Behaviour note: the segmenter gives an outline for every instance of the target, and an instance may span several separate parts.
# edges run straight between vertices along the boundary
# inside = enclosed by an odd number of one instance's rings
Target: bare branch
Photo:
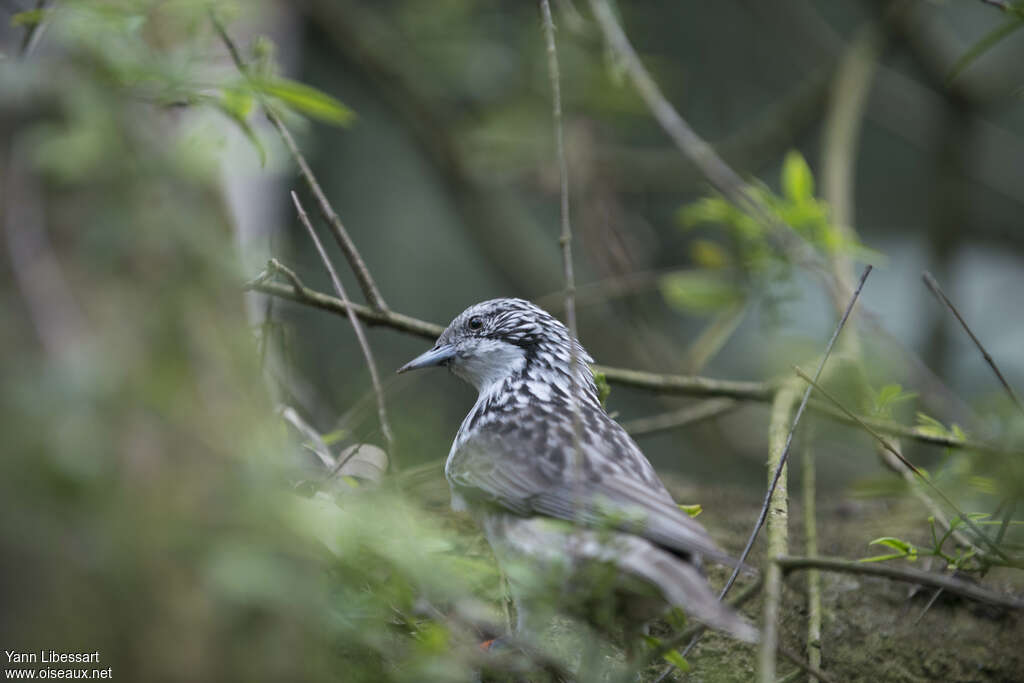
[[[806,392],[786,435],[786,428],[800,389],[795,383],[788,382],[777,394],[773,403],[769,431],[769,472],[775,471],[769,482],[768,492],[760,516],[741,557],[744,562],[763,523],[767,525],[767,546],[766,555],[768,560],[788,553],[788,481],[786,460],[795,430],[808,397]],[[763,683],[774,683],[776,667],[776,652],[778,645],[778,625],[781,607],[782,575],[777,565],[769,563],[764,573],[765,589],[758,670],[759,680]],[[725,595],[735,579],[735,572],[724,588],[720,597]],[[819,373],[827,359],[832,346],[831,342],[819,366]]]
[[[785,572],[812,568],[828,571],[880,577],[917,584],[947,591],[974,600],[1012,609],[1024,609],[1024,600],[1013,596],[1002,595],[986,589],[976,584],[940,574],[907,567],[900,567],[877,563],[866,563],[838,558],[816,557],[796,557],[787,556],[774,558],[774,562]]]
[[[540,0],[543,30],[548,60],[548,69],[552,92],[552,112],[556,151],[558,161],[560,182],[560,244],[565,285],[564,296],[566,323],[571,337],[578,340],[578,332],[575,305],[575,280],[571,246],[572,238],[570,215],[568,169],[564,145],[559,66],[555,38],[555,29],[548,0]],[[583,478],[581,453],[582,421],[577,400],[579,381],[577,376],[578,366],[577,349],[575,344],[570,344],[570,401],[573,417],[574,462],[576,466],[576,482],[581,482]]]
[[[352,302],[345,303],[339,299],[305,287],[298,288],[293,285],[262,281],[258,278],[244,285],[246,290],[259,292],[345,316],[350,309],[369,326],[384,326],[433,341],[443,332],[444,328],[438,325],[388,310],[382,311]]]
[[[594,372],[603,373],[609,383],[665,395],[732,398],[738,400],[764,402],[771,400],[778,386],[772,382],[722,380],[693,375],[674,375],[607,366],[594,365]],[[299,284],[295,286],[294,275],[281,265],[282,272],[292,282],[291,286],[267,281],[265,277],[258,277],[246,284],[244,288],[341,315],[347,315],[350,308],[368,326],[383,326],[433,341],[444,331],[442,326],[389,310],[380,311],[352,302],[347,303]],[[947,435],[934,434],[923,430],[886,420],[860,416],[855,419],[828,404],[811,400],[809,407],[817,413],[845,424],[856,425],[862,420],[879,432],[913,440],[935,446],[998,453],[1010,453],[989,443]]]
[[[259,97],[267,117],[274,126],[285,143],[297,165],[302,176],[314,197],[321,215],[327,223],[350,265],[368,302],[375,310],[386,311],[387,307],[367,267],[337,214],[330,203],[311,169],[287,128],[279,116],[264,98]],[[225,28],[211,7],[209,14],[216,31],[227,48],[236,67],[245,78],[249,79],[249,71],[236,46],[228,34]]]
[[[358,317],[352,308],[348,305],[347,314],[358,341],[368,369],[376,399],[378,416],[382,432],[388,447],[388,458],[393,470],[398,470],[394,438],[389,424],[383,391],[372,351]],[[292,190],[291,197],[301,223],[304,225],[330,277],[338,297],[345,303],[349,302],[343,286],[296,193]]]
[[[929,272],[925,271],[922,275],[923,281],[936,298],[950,310],[978,349],[986,362],[992,370],[1019,411],[1024,415],[1024,405],[999,369],[994,360],[968,325],[956,307],[945,294],[935,279]]]
[[[738,400],[727,398],[707,400],[680,410],[624,422],[620,425],[631,435],[635,437],[678,428],[724,415],[737,409],[741,405]]]

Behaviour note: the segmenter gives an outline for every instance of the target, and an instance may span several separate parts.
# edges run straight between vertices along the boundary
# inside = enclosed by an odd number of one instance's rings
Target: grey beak
[[[453,347],[448,345],[436,346],[432,349],[420,355],[397,370],[397,374],[412,370],[433,366],[441,365],[450,360],[455,356],[455,351]]]

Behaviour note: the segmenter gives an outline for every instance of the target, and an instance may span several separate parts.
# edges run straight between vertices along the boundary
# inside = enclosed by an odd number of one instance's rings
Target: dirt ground
[[[924,611],[935,591],[877,578],[823,572],[822,668],[838,681],[917,683],[937,681],[971,683],[1024,681],[1024,619],[1020,613],[943,595]],[[868,548],[868,541],[888,534],[923,544],[930,535],[926,513],[915,500],[856,499],[834,496],[817,506],[820,555],[855,558],[879,554],[877,546]],[[701,520],[720,544],[737,552],[744,544],[760,504],[747,491],[701,489],[669,484],[680,501],[700,500],[705,507]],[[708,632],[688,657],[692,670],[673,679],[695,682],[750,681],[756,669],[756,649]],[[807,620],[806,572],[795,572],[786,577],[779,639],[793,652],[805,653]],[[1024,594],[1024,571],[1003,569],[990,572],[982,582],[991,590],[1009,593]],[[799,503],[790,502],[790,555],[805,555]],[[708,567],[709,578],[718,587],[728,576],[724,568]],[[761,600],[756,598],[742,610],[756,622],[759,618]],[[752,555],[754,566],[761,566],[763,540],[759,540]],[[780,657],[778,673],[782,678],[796,668]],[[926,568],[927,558],[912,563],[916,568]]]

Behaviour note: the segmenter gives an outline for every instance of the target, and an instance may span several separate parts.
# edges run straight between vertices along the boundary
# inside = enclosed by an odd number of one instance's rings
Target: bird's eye
[[[468,327],[472,330],[478,330],[482,328],[483,324],[483,320],[480,316],[475,316],[469,320]]]

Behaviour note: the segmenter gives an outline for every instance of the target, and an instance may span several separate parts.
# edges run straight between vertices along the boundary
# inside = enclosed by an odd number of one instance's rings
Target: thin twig
[[[816,569],[808,570],[807,587],[808,614],[807,619],[807,646],[806,651],[808,662],[812,667],[821,668],[822,645],[821,639],[822,629],[822,606],[821,575]],[[809,446],[805,446],[803,450],[802,464],[805,541],[806,554],[811,557],[818,556],[818,539],[816,519],[816,466],[814,454]]]
[[[773,559],[775,563],[786,573],[796,570],[810,569],[881,577],[944,590],[974,600],[1012,609],[1024,609],[1024,599],[1000,594],[989,590],[976,584],[944,575],[908,567],[900,567],[877,563],[866,563],[840,558],[818,557],[798,557],[786,556]]]
[[[806,661],[797,654],[781,644],[776,647],[777,652],[781,654],[801,670],[809,674],[811,680],[819,680],[825,683],[835,683],[836,679],[832,678],[817,665],[810,661]]]
[[[376,398],[378,416],[382,433],[387,444],[389,461],[394,471],[398,470],[394,438],[390,427],[384,398],[384,394],[371,348],[359,319],[351,307],[347,307],[348,317],[356,336],[369,372],[372,385]],[[336,293],[343,302],[349,301],[342,284],[295,191],[290,193],[300,221],[306,229],[323,263],[329,274]]]
[[[740,557],[738,567],[744,563],[765,520],[773,491],[778,482],[787,459],[789,450],[796,428],[805,409],[810,396],[810,390],[805,392],[795,416],[770,485],[766,493],[757,522]],[[819,377],[828,359],[832,349],[839,335],[846,323],[868,276],[872,270],[872,266],[868,265],[865,269],[843,315],[840,319],[826,348],[815,374]],[[720,598],[726,594],[738,575],[738,571],[734,570],[729,580],[723,589]]]
[[[740,407],[741,403],[734,399],[724,398],[706,400],[683,409],[643,418],[639,418],[621,423],[622,427],[633,437],[641,436],[681,427],[721,416],[733,411]]]
[[[1013,5],[1005,0],[979,0],[984,4],[986,4],[997,8],[1004,12],[1012,12],[1014,8]]]
[[[353,302],[346,303],[335,297],[305,287],[299,288],[286,284],[264,281],[257,278],[245,285],[245,289],[274,296],[344,316],[351,310],[369,326],[385,326],[409,334],[434,341],[445,330],[442,326],[388,310],[382,311]]]
[[[387,307],[366,265],[337,214],[327,198],[313,172],[284,123],[274,109],[260,96],[258,90],[256,91],[268,119],[277,130],[295,161],[302,176],[314,197],[320,213],[330,227],[333,234],[351,267],[370,306],[379,311],[386,311]],[[223,24],[216,15],[215,11],[211,8],[209,13],[213,26],[224,43],[237,69],[246,79],[250,78],[249,70]]]
[[[582,422],[577,397],[579,383],[578,374],[578,351],[574,340],[578,339],[578,334],[575,305],[575,280],[571,246],[572,238],[570,215],[568,167],[564,146],[564,140],[561,99],[560,76],[555,37],[555,28],[548,0],[540,0],[542,23],[548,61],[548,73],[552,91],[552,113],[556,153],[559,168],[560,188],[560,235],[559,239],[565,284],[564,296],[566,324],[570,335],[570,405],[573,417],[573,441],[574,445],[573,460],[575,464],[575,482],[581,483],[583,479],[583,467],[581,454]]]
[[[994,360],[968,325],[956,307],[943,291],[936,280],[929,272],[925,271],[922,275],[923,281],[935,297],[948,308],[958,321],[982,355],[985,361],[992,370],[1019,411],[1024,415],[1024,405],[999,369]]]
[[[924,483],[952,509],[964,523],[974,531],[980,540],[1002,559],[1007,560],[1007,556],[967,515],[923,473],[900,453],[887,439],[871,427],[863,420],[850,411],[839,401],[799,368],[794,366],[795,372],[808,383],[810,387],[814,388],[876,439],[881,444],[883,448],[897,458],[900,462],[917,476],[918,480]]]

